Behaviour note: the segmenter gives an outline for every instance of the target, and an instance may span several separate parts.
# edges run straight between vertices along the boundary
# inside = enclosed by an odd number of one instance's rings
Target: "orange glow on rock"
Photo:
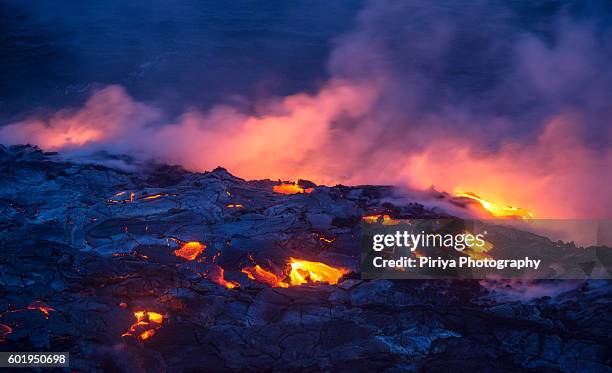
[[[328,243],[328,244],[332,243],[337,239],[335,238],[327,238],[323,236],[320,236],[319,239],[322,242]]]
[[[245,207],[241,204],[229,204],[225,207],[232,208],[243,208]]]
[[[9,326],[5,324],[0,324],[0,342],[4,341],[6,336],[12,333],[13,331],[13,329]]]
[[[310,282],[321,282],[331,284],[337,284],[340,278],[349,272],[345,269],[332,267],[320,262],[307,261],[290,258],[290,266],[291,270],[289,275],[291,283],[291,285],[297,285],[306,284]]]
[[[187,260],[194,260],[206,249],[206,245],[200,243],[196,241],[192,241],[183,244],[180,249],[174,250],[174,255],[181,257]]]
[[[119,203],[128,203],[133,202],[135,196],[135,192],[129,192],[129,195],[127,191],[123,191],[117,193],[107,200],[108,203],[116,204]]]
[[[384,225],[396,225],[400,223],[400,220],[391,218],[391,216],[386,214],[380,214],[376,215],[371,215],[363,216],[361,220],[369,224],[372,224],[380,222]]]
[[[155,334],[155,329],[149,329],[140,334],[139,337],[142,340],[148,339],[149,338]]]
[[[240,286],[238,283],[231,281],[227,281],[224,277],[224,270],[223,268],[213,264],[213,270],[209,271],[208,276],[209,279],[216,284],[230,289],[238,288]]]
[[[155,194],[142,197],[141,199],[146,201],[151,200],[159,199],[159,198],[172,196],[176,196],[176,194],[164,193],[158,193],[160,194]]]
[[[56,310],[52,308],[47,306],[42,303],[37,301],[28,306],[27,309],[32,310],[38,310],[44,314],[45,319],[49,319],[49,313],[50,311],[54,311]]]
[[[279,277],[273,273],[264,269],[259,265],[254,266],[246,267],[242,269],[242,273],[246,274],[250,280],[252,280],[267,284],[272,287],[288,287],[287,283],[281,281]]]
[[[135,311],[134,315],[136,319],[136,322],[130,326],[130,328],[121,336],[132,336],[136,335],[140,340],[145,340],[153,336],[156,331],[160,329],[163,322],[163,315],[159,313],[150,311],[140,310],[142,311]]]

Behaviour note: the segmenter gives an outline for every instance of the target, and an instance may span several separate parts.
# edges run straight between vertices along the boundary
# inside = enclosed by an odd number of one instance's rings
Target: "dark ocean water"
[[[15,119],[25,112],[52,110],[62,106],[79,104],[93,87],[120,83],[135,97],[178,112],[189,106],[205,107],[229,100],[234,96],[281,95],[304,90],[312,90],[327,77],[326,63],[333,38],[351,28],[361,4],[358,0],[323,1],[315,0],[209,1],[181,0],[169,2],[157,0],[149,1],[100,0],[78,1],[1,0],[0,8],[0,122]]]
[[[419,106],[424,107],[460,102],[476,110],[486,110],[510,116],[539,111],[539,102],[528,94],[515,94],[515,89],[508,89],[508,80],[516,66],[511,65],[522,33],[532,33],[553,46],[559,30],[558,20],[566,15],[593,32],[602,46],[595,56],[599,67],[612,59],[612,43],[605,42],[612,34],[612,3],[606,1],[498,0],[468,4],[454,1],[428,2],[419,1],[311,0],[258,0],[214,1],[178,0],[170,2],[158,0],[72,0],[54,1],[32,0],[0,0],[0,125],[32,113],[42,113],[81,104],[92,89],[112,84],[122,84],[133,97],[161,108],[173,116],[193,106],[205,109],[220,102],[247,107],[259,98],[315,90],[329,77],[328,59],[339,37],[358,27],[358,13],[369,5],[375,12],[392,14],[379,17],[371,14],[370,37],[388,50],[376,59],[392,59],[397,80],[420,75],[424,82]],[[451,24],[448,49],[442,50],[434,44],[431,30]],[[403,92],[396,92],[397,102],[394,107],[404,106]],[[440,98],[449,92],[453,93],[444,102]],[[393,7],[401,10],[394,19]]]

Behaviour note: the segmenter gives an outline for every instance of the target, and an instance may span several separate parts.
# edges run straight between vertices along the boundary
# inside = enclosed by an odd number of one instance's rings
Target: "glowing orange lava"
[[[322,282],[330,284],[337,284],[340,278],[349,272],[343,268],[335,268],[320,262],[307,261],[290,258],[290,264],[291,270],[289,275],[291,283],[291,285],[298,285],[305,284],[309,282]]]
[[[232,208],[243,208],[245,207],[241,204],[229,204],[225,207]]]
[[[363,216],[362,219],[365,223],[372,224],[380,222],[384,225],[396,225],[400,223],[400,220],[391,218],[391,216],[386,214],[380,214],[376,215],[371,215]]]
[[[319,239],[322,242],[329,243],[327,244],[332,243],[337,239],[335,238],[327,238],[323,236],[320,236]]]
[[[154,335],[156,331],[160,329],[163,322],[163,315],[157,312],[147,311],[142,310],[140,311],[135,311],[134,315],[136,319],[136,322],[130,326],[130,328],[121,336],[132,336],[136,335],[140,340],[144,340],[149,338]]]
[[[307,193],[311,193],[313,190],[313,188],[303,188],[299,186],[297,182],[293,182],[295,183],[284,183],[279,185],[273,186],[273,191],[277,193],[290,195],[292,194]]]
[[[135,193],[133,192],[127,193],[129,192],[124,191],[116,193],[112,198],[111,198],[106,201],[109,203],[114,203],[112,204],[121,203],[128,203],[133,202],[135,197]],[[124,198],[119,198],[122,197]]]
[[[517,207],[500,205],[486,200],[473,193],[468,192],[466,193],[458,193],[457,197],[467,198],[479,202],[482,207],[488,211],[493,215],[499,217],[518,217],[524,219],[529,219],[533,218],[533,214],[531,211]]]
[[[200,243],[196,241],[192,241],[186,243],[181,246],[181,248],[174,251],[174,255],[181,257],[187,260],[194,260],[206,249],[206,245]]]
[[[164,193],[158,193],[160,194],[156,194],[142,197],[141,199],[146,201],[151,200],[159,199],[159,198],[171,196],[176,196],[176,194]]]
[[[237,288],[241,285],[233,281],[227,281],[224,276],[224,269],[217,265],[213,264],[212,269],[208,273],[207,277],[213,282],[218,285],[223,286],[229,289]]]
[[[246,267],[241,270],[243,273],[247,275],[249,279],[263,283],[267,284],[272,287],[288,287],[287,283],[281,281],[279,277],[273,273],[268,271],[264,269],[259,265],[254,266]]]
[[[44,314],[45,319],[49,319],[49,313],[50,311],[54,311],[56,310],[50,307],[49,307],[38,301],[36,301],[27,307],[27,309],[32,310],[38,310]]]
[[[4,341],[6,336],[12,333],[13,331],[13,329],[9,326],[5,324],[0,324],[0,342]]]
[[[495,246],[491,243],[483,240],[482,245],[475,241],[474,240],[471,244],[467,242],[466,243],[467,248],[462,251],[472,258],[476,260],[481,259],[490,259],[493,257],[486,253],[492,249]],[[473,234],[469,232],[465,232],[467,236]]]

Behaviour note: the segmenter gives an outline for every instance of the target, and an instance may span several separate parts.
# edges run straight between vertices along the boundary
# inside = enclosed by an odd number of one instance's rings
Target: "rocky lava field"
[[[0,147],[0,351],[69,351],[73,371],[187,372],[194,371],[515,371],[559,372],[582,371],[611,372],[612,288],[609,281],[540,281],[536,282],[457,280],[361,280],[359,273],[359,227],[363,216],[386,213],[394,216],[421,218],[443,216],[445,212],[415,203],[389,203],[394,188],[381,186],[334,187],[316,186],[304,181],[288,186],[304,193],[284,194],[276,180],[244,181],[221,168],[205,173],[192,173],[175,166],[151,165],[130,172],[98,165],[72,163],[29,146]]]

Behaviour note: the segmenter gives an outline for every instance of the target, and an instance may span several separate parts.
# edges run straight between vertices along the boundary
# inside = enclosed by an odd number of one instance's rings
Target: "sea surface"
[[[32,0],[0,0],[0,125],[33,112],[43,112],[81,103],[94,87],[120,83],[136,98],[178,113],[190,106],[205,108],[218,103],[231,102],[258,95],[283,95],[305,90],[315,90],[327,77],[326,62],[336,36],[351,28],[362,1],[354,0],[322,1],[318,0],[204,1],[189,0],[163,1],[87,0],[48,1]]]

